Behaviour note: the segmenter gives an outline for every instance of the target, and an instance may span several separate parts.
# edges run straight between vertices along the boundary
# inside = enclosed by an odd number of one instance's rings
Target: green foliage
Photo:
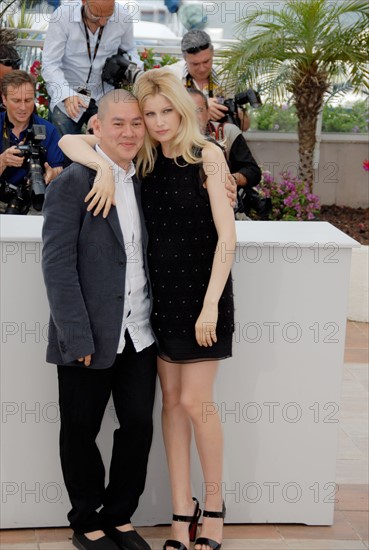
[[[168,54],[163,54],[160,58],[160,54],[156,53],[153,48],[145,48],[143,52],[140,53],[140,58],[144,65],[144,70],[146,71],[154,68],[158,68],[175,63],[179,60],[178,59]]]
[[[327,132],[344,132],[367,133],[369,129],[368,123],[369,121],[369,106],[368,101],[360,101],[353,104],[351,108],[344,107],[340,105],[336,107],[326,105],[323,110],[323,118],[322,131]]]
[[[350,107],[325,105],[323,111],[322,132],[368,133],[369,111],[369,106],[368,101],[357,101]],[[279,106],[268,103],[262,106],[258,109],[250,112],[251,123],[250,130],[261,131],[286,132],[297,132],[298,119],[295,107],[291,105],[284,104]]]
[[[369,3],[365,0],[349,0],[333,2],[329,0],[286,0],[283,9],[255,8],[247,17],[240,21],[235,34],[240,41],[219,53],[224,60],[223,71],[228,79],[237,89],[242,90],[245,85],[260,89],[264,94],[268,92],[275,102],[281,102],[292,91],[294,79],[316,71],[325,73],[329,84],[345,81],[350,83],[354,91],[359,91],[364,86],[369,87],[369,72],[368,63],[369,35],[367,31],[369,23]]]
[[[251,129],[263,131],[295,132],[297,128],[297,118],[295,106],[287,106],[286,104],[279,106],[268,103],[255,110],[254,109],[250,115],[251,119]]]
[[[19,16],[16,18],[13,17],[13,15],[8,15],[7,19],[7,23],[8,27],[15,29],[31,29],[33,25],[33,16],[29,14],[26,14],[27,4],[25,0],[20,2],[20,9]],[[32,36],[27,33],[18,33],[18,38],[23,38],[32,39],[37,37],[37,33]],[[42,28],[46,28],[45,24]]]
[[[298,118],[299,160],[299,176],[312,187],[314,175],[313,162],[313,153],[316,141],[316,128],[319,112],[323,105],[325,93],[333,90],[334,84],[345,82],[355,93],[369,88],[369,66],[368,62],[369,40],[369,0],[286,0],[282,9],[258,8],[256,3],[253,11],[241,21],[236,33],[239,41],[228,48],[220,52],[223,62],[222,72],[229,85],[233,85],[236,91],[251,87],[259,91],[265,100],[280,103],[291,97],[291,102],[295,105]]]

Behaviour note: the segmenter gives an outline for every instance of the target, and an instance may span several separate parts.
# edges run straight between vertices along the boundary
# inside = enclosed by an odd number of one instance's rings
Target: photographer
[[[0,84],[3,77],[10,72],[14,70],[19,68],[22,62],[21,58],[16,50],[12,45],[8,44],[0,43]]]
[[[0,114],[1,133],[0,142],[0,175],[1,179],[0,194],[0,201],[9,203],[13,210],[6,213],[26,214],[35,195],[42,195],[37,197],[37,201],[33,201],[35,209],[40,210],[43,198],[42,187],[50,182],[61,172],[64,158],[62,152],[57,145],[59,137],[55,127],[34,113],[35,97],[35,82],[32,76],[25,71],[15,70],[3,76],[1,84],[1,95],[6,111]],[[35,128],[46,132],[46,138],[40,139],[34,138],[34,125],[42,125]],[[31,174],[34,178],[38,186],[30,189],[28,183]]]
[[[136,63],[141,64],[134,43],[132,17],[129,8],[117,3],[113,0],[76,0],[78,1],[64,3],[52,14],[44,44],[42,73],[51,99],[50,107],[52,120],[61,135],[80,133],[82,127],[92,115],[96,114],[98,100],[115,86],[103,82],[102,75],[107,58],[117,53],[119,48],[125,51]]]
[[[266,213],[265,205],[261,203],[258,205],[255,204],[258,196],[253,188],[260,182],[261,176],[261,171],[250,150],[242,134],[242,132],[236,125],[229,123],[222,123],[214,122],[209,120],[210,112],[207,97],[198,89],[189,88],[188,90],[196,106],[196,113],[200,127],[202,133],[211,137],[223,146],[228,165],[232,175],[237,185],[239,204],[239,209],[236,211],[248,212],[250,208],[255,208],[262,219]]]
[[[220,121],[228,112],[228,107],[222,104],[225,98],[216,72],[213,67],[214,47],[209,36],[204,30],[194,29],[187,32],[183,37],[181,43],[181,48],[184,59],[168,67],[182,80],[186,88],[197,88],[207,97],[209,108],[209,116],[212,121]],[[245,112],[238,108],[239,125],[243,131],[247,131],[250,125],[249,115]]]
[[[0,86],[3,77],[14,70],[19,69],[22,61],[18,53],[14,47],[10,44],[0,43]],[[0,99],[0,112],[4,112],[5,108]]]

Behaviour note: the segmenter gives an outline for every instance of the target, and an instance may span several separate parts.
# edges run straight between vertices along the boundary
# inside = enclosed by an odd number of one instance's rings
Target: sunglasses
[[[1,64],[8,67],[12,67],[13,69],[17,69],[21,66],[22,60],[23,59],[11,59],[8,58],[4,59],[0,59],[0,64]]]
[[[194,54],[207,49],[210,47],[210,43],[206,43],[206,44],[196,47],[191,47],[185,50],[185,53]]]

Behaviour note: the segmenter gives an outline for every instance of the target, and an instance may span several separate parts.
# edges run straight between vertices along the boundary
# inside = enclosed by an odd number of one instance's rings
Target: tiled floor
[[[347,327],[344,375],[342,385],[342,400],[340,430],[340,445],[337,463],[337,482],[339,486],[333,526],[279,525],[225,525],[225,539],[222,546],[224,550],[369,550],[368,459],[368,404],[369,324],[349,322]],[[0,550],[70,550],[74,548],[70,540],[71,534],[70,529],[39,529],[5,530],[0,533]],[[139,528],[140,533],[151,543],[154,550],[162,549],[163,540],[169,535],[169,525],[150,528]]]

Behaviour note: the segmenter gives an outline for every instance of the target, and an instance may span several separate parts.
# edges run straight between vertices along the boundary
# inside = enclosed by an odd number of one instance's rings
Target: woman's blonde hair
[[[198,148],[202,149],[208,142],[201,133],[199,127],[195,111],[195,106],[193,101],[178,77],[169,69],[164,67],[160,69],[153,69],[143,73],[136,82],[133,92],[138,99],[140,110],[143,112],[146,100],[151,97],[160,94],[169,100],[181,118],[179,129],[172,143],[173,149],[177,154],[174,160],[176,161],[178,157],[182,156],[187,163],[192,164],[201,162],[201,155],[197,154],[194,148]],[[156,149],[158,142],[151,138],[147,131],[143,148],[138,153],[136,166],[139,174],[144,176],[153,170],[157,154]]]

